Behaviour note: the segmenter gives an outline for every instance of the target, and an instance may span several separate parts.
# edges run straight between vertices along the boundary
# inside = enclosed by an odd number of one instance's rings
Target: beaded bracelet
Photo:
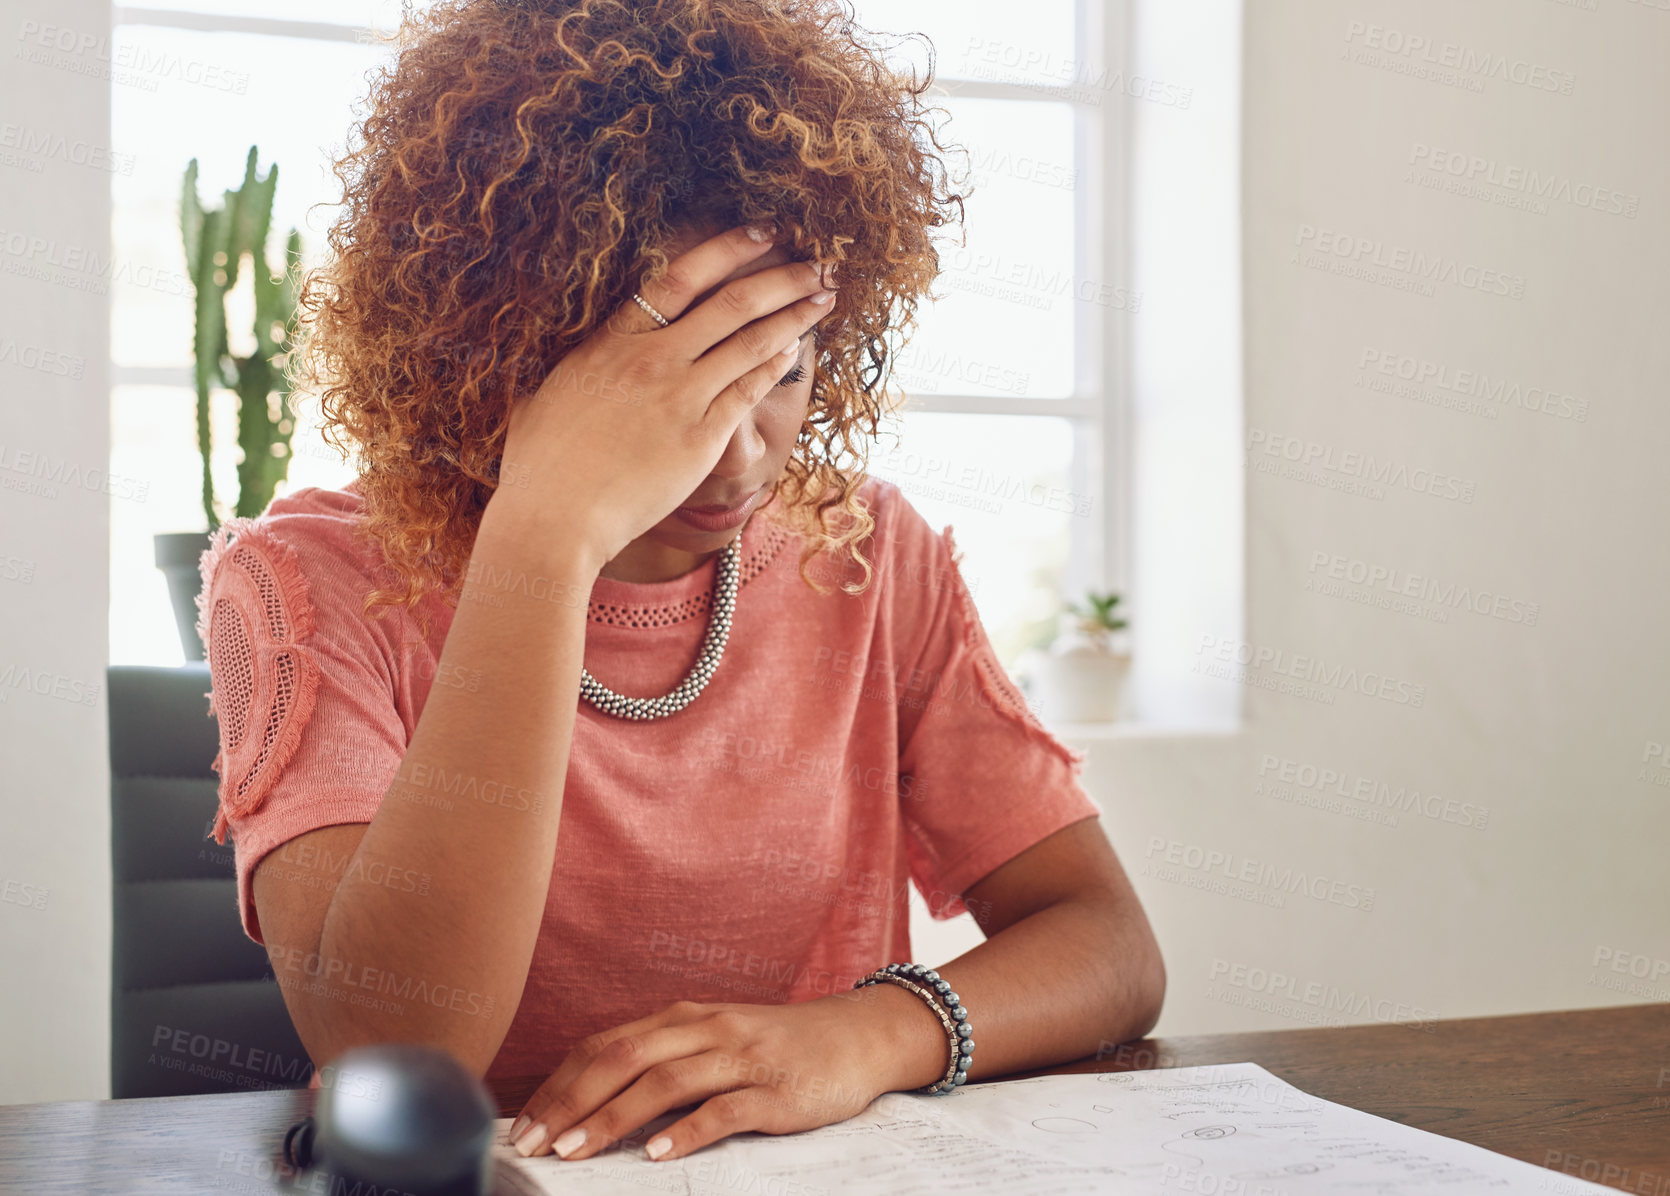
[[[948,982],[942,979],[936,971],[914,963],[897,963],[887,965],[858,980],[853,987],[857,988],[883,982],[894,983],[911,991],[924,1000],[939,1018],[947,1033],[949,1058],[945,1075],[933,1084],[916,1090],[923,1093],[936,1094],[948,1092],[965,1083],[975,1045],[967,1011]]]

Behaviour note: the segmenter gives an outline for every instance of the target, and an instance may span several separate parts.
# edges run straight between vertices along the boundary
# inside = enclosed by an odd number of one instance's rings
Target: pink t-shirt
[[[1078,780],[1083,760],[1040,725],[995,656],[959,571],[950,527],[937,535],[894,484],[871,477],[861,491],[877,523],[863,550],[877,572],[864,594],[818,593],[798,577],[800,538],[764,507],[743,527],[741,583],[728,644],[711,682],[687,708],[663,720],[624,721],[579,702],[546,911],[522,1000],[488,1076],[548,1074],[582,1037],[645,1016],[677,1000],[784,1004],[846,989],[880,964],[911,959],[906,885],[914,883],[939,919],[963,912],[965,890],[1049,834],[1100,812]],[[428,637],[405,610],[372,619],[360,612],[380,562],[355,530],[361,501],[353,484],[342,490],[308,488],[274,501],[258,519],[229,521],[204,557],[201,611],[220,733],[220,816],[235,841],[239,912],[247,934],[262,942],[251,877],[260,858],[315,827],[372,821],[435,684],[469,688],[478,681],[464,666],[437,667],[454,608],[430,594]],[[681,578],[645,585],[599,577],[591,593],[584,664],[602,684],[630,696],[665,694],[687,675],[705,633],[717,563],[713,559]],[[386,972],[366,969],[329,978],[364,1001],[444,1000]],[[454,802],[524,800],[525,792],[494,784],[488,757],[479,780],[434,781],[428,790]],[[821,554],[807,567],[825,585],[861,575],[850,556]],[[382,881],[421,895],[426,878],[391,874]],[[480,994],[450,994],[451,1007],[479,1010]]]

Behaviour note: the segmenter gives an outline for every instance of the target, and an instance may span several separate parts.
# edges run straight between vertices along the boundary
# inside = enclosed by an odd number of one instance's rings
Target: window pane
[[[249,144],[258,144],[262,171],[276,160],[281,169],[269,252],[276,261],[281,235],[294,225],[302,230],[307,262],[317,262],[335,206],[329,206],[339,187],[327,164],[344,143],[367,91],[366,73],[381,57],[378,47],[122,25],[116,35],[138,62],[176,59],[214,68],[212,78],[233,80],[243,95],[165,73],[154,90],[129,85],[113,107],[113,142],[128,170],[113,177],[117,271],[112,293],[113,359],[123,365],[180,365],[190,361],[191,301],[178,225],[180,178],[193,155],[199,159],[199,195],[208,203],[239,180]],[[944,273],[934,288],[941,300],[923,304],[920,335],[900,358],[899,387],[908,393],[962,393],[1015,397],[1061,397],[1072,392],[1073,330],[1073,192],[1079,180],[1073,164],[1072,113],[1067,105],[963,99],[942,101],[951,115],[944,134],[968,152],[951,156],[952,169],[969,173],[966,244],[943,246]],[[309,88],[297,89],[282,64],[300,46],[312,65]]]
[[[865,28],[889,34],[924,33],[934,45],[937,76],[1053,85],[1072,81],[1073,69],[1073,0],[1035,0],[1027,5],[1024,32],[1017,32],[1014,5],[1007,0],[962,0],[953,6],[941,0],[855,0],[854,9]],[[401,21],[402,0],[210,0],[152,0],[126,7],[299,21],[312,21],[391,30]],[[910,49],[911,61],[924,59],[920,49]],[[424,8],[428,0],[413,0],[411,7]]]
[[[296,428],[291,445],[291,461],[286,480],[277,488],[280,495],[305,487],[342,488],[358,474],[351,457],[345,461],[337,449],[324,440],[318,425],[317,401],[310,396],[298,397],[296,404]]]
[[[1070,396],[1072,392],[1075,335],[1074,218],[1072,111],[1064,104],[959,99],[942,101],[950,114],[940,140],[964,147],[947,158],[954,180],[967,172],[963,236],[952,230],[941,244],[942,274],[931,289],[937,298],[918,309],[919,329],[899,357],[898,388],[906,393],[956,393],[1017,398]]]
[[[130,264],[112,288],[114,360],[121,365],[187,366],[191,357],[191,306],[178,227],[180,177],[191,156],[200,159],[199,194],[208,201],[239,180],[249,144],[259,144],[261,170],[277,160],[281,171],[270,251],[292,224],[302,229],[309,266],[319,261],[339,184],[326,165],[345,141],[369,86],[365,76],[386,51],[374,46],[122,25],[115,35],[137,62],[169,56],[215,69],[198,77],[244,80],[235,91],[189,81],[177,72],[114,87],[113,143],[133,164],[114,175],[116,262]],[[1016,397],[1070,395],[1074,352],[1072,111],[1062,104],[940,98],[952,117],[944,136],[966,148],[950,165],[971,171],[966,244],[942,246],[944,272],[919,313],[919,328],[896,362],[895,386],[907,394],[961,393]],[[1065,419],[915,413],[904,417],[902,442],[887,437],[873,452],[873,471],[896,481],[936,528],[953,523],[965,553],[963,570],[1000,655],[1010,666],[1022,650],[1054,633],[1071,522],[1089,500],[1065,494],[1073,438]],[[112,503],[112,574],[121,600],[112,609],[112,660],[176,664],[181,658],[162,576],[152,561],[152,534],[203,528],[191,393],[181,387],[118,387],[113,393],[113,471],[149,480],[148,501]],[[341,486],[353,474],[320,439],[304,408],[286,491],[305,485]],[[235,493],[234,399],[223,393],[215,399],[217,482],[226,498]],[[309,86],[299,89],[288,66],[300,54],[310,63]],[[253,8],[227,0],[222,11]]]
[[[203,529],[207,526],[200,499],[201,475],[196,451],[194,397],[188,388],[118,386],[111,391],[111,474],[138,479],[143,486],[144,501],[111,499],[111,577],[110,656],[112,663],[178,665],[184,660],[163,573],[154,564],[153,535]],[[235,485],[233,457],[216,462],[217,486]],[[121,491],[134,494],[139,488],[128,486]]]
[[[120,385],[111,391],[111,476],[122,481],[112,485],[110,658],[113,663],[179,665],[184,659],[163,574],[155,566],[153,540],[155,534],[205,530],[207,523],[201,500],[201,467],[196,444],[195,397],[188,388]],[[281,495],[308,484],[337,488],[351,480],[353,472],[319,436],[313,403],[302,403],[294,439],[289,480],[278,488]],[[216,392],[211,405],[212,467],[217,495],[228,502],[237,495],[236,397],[229,392]]]
[[[290,227],[300,228],[306,263],[318,262],[335,206],[307,210],[312,203],[335,200],[341,186],[328,169],[333,146],[343,146],[369,86],[363,75],[386,52],[375,46],[126,25],[114,30],[117,52],[134,65],[131,84],[113,85],[112,136],[118,169],[113,175],[112,357],[118,365],[177,366],[191,363],[193,308],[178,220],[183,174],[193,156],[199,161],[198,195],[205,204],[219,205],[224,189],[240,185],[250,144],[259,146],[258,169],[263,175],[276,161],[280,172],[268,248],[269,262],[278,264]],[[299,86],[294,64],[302,56],[308,64],[306,86]]]
[[[924,32],[934,45],[936,78],[958,78],[1053,85],[1071,84],[1077,64],[1074,58],[1074,0],[1028,0],[1021,18],[1012,0],[854,0],[861,25],[890,33]],[[923,61],[920,51],[912,51],[910,61]]]
[[[147,8],[283,20],[324,22],[354,26],[392,29],[398,26],[402,9],[400,0],[284,0],[283,4],[271,0],[156,0],[147,4],[127,4],[132,8]]]
[[[936,532],[950,524],[962,556],[961,570],[1000,659],[1012,672],[1021,652],[1054,636],[1061,599],[1061,580],[1068,554],[1072,520],[1084,514],[1087,499],[1069,492],[1068,473],[1072,450],[1072,430],[1068,420],[1054,417],[972,415],[918,412],[905,414],[871,451],[870,472],[895,483]]]

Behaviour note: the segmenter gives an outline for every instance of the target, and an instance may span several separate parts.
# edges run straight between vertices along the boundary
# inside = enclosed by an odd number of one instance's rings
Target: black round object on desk
[[[444,1050],[415,1044],[376,1044],[348,1049],[321,1071],[321,1087],[307,1150],[313,1166],[341,1183],[341,1190],[422,1196],[491,1196],[493,1171],[491,1149],[496,1108],[482,1082]]]

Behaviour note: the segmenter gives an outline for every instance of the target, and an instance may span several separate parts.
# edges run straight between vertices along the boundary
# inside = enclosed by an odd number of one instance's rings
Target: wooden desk
[[[1670,1196],[1670,1004],[1439,1022],[1428,1031],[1390,1024],[1144,1040],[1107,1049],[1100,1058],[1016,1075],[1126,1070],[1251,1061],[1319,1097],[1643,1196]],[[316,1190],[285,1185],[278,1160],[284,1129],[312,1110],[313,1092],[277,1091],[136,1100],[0,1106],[0,1193],[259,1193]],[[542,1077],[496,1086],[502,1115],[511,1115]]]

